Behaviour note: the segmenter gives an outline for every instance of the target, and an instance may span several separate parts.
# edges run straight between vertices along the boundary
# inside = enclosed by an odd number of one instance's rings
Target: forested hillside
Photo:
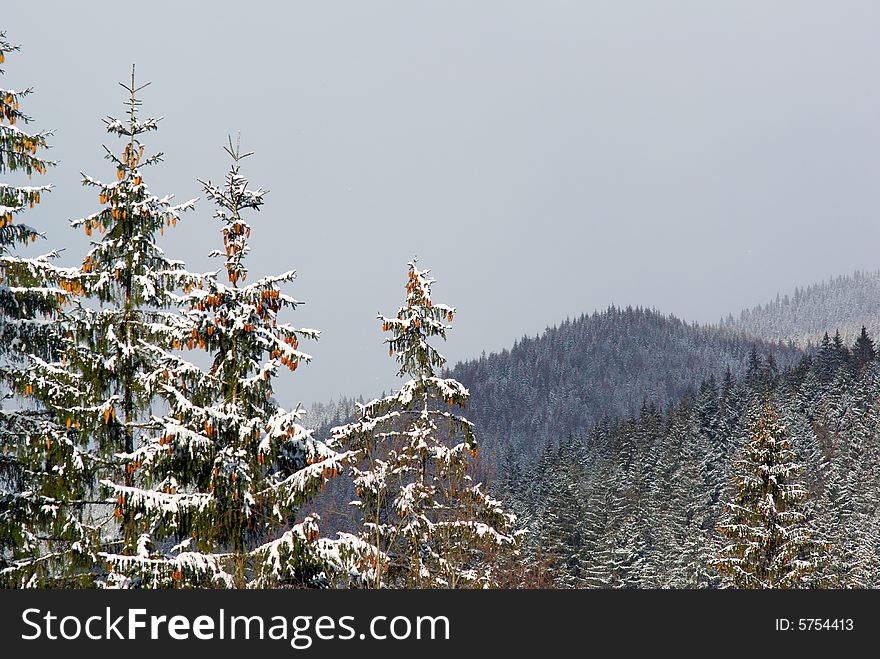
[[[855,347],[828,350],[781,372],[768,362],[750,367],[741,379],[728,374],[720,381],[705,379],[698,392],[665,409],[649,403],[633,417],[598,423],[579,437],[561,437],[559,447],[548,447],[538,461],[526,466],[509,461],[503,480],[509,502],[531,529],[528,551],[536,566],[545,566],[544,578],[561,587],[713,587],[722,583],[715,561],[728,541],[717,532],[725,502],[736,500],[733,474],[757,414],[767,405],[777,410],[790,440],[798,478],[805,491],[805,528],[827,551],[826,561],[817,567],[806,584],[843,587],[880,587],[880,406],[880,368],[872,341],[863,335]]]
[[[682,397],[710,375],[721,377],[727,368],[738,374],[743,372],[753,347],[762,355],[772,354],[778,365],[784,366],[799,357],[799,351],[791,347],[768,343],[733,331],[689,324],[654,310],[612,307],[606,311],[568,320],[534,338],[524,338],[507,350],[455,365],[450,374],[471,390],[470,419],[476,424],[484,455],[493,455],[500,449],[526,455],[537,454],[548,440],[555,441],[583,431],[604,416],[614,417],[634,413],[647,401],[663,406]]]
[[[852,275],[842,276],[804,288],[796,288],[792,295],[779,296],[772,302],[742,311],[738,319],[730,315],[721,325],[727,328],[738,330],[773,341],[792,341],[799,346],[816,345],[826,331],[833,336],[838,330],[843,340],[848,343],[855,339],[864,324],[873,336],[880,332],[880,271],[868,272],[856,272]]]

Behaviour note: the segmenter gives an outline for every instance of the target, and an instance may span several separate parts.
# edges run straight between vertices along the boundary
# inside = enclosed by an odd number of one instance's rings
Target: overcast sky
[[[57,188],[28,219],[47,233],[46,248],[65,247],[65,263],[81,260],[87,239],[67,226],[67,220],[96,211],[97,196],[80,185],[79,171],[109,180],[115,175],[100,146],[120,146],[104,132],[101,117],[121,114],[124,93],[118,85],[136,61],[139,79],[153,82],[143,95],[145,114],[166,117],[146,144],[166,153],[166,161],[146,174],[151,191],[184,200],[201,195],[196,178],[221,179],[228,166],[221,149],[228,133],[241,132],[243,146],[257,153],[244,167],[253,184],[271,189],[263,212],[253,217],[252,275],[296,269],[300,277],[289,292],[306,302],[289,321],[322,330],[322,339],[308,348],[315,359],[280,388],[286,404],[356,394],[375,395],[397,383],[375,314],[394,313],[402,299],[406,261],[416,253],[438,279],[434,298],[460,309],[444,353],[452,362],[503,348],[562,319],[611,305],[645,304],[690,320],[709,321],[833,275],[880,267],[880,38],[880,3],[872,1],[549,1],[353,0],[349,2],[40,2],[4,5],[0,26],[23,50],[7,58],[0,86],[36,88],[23,109],[36,118],[35,127],[56,129],[52,155],[62,163],[46,177]],[[211,206],[203,199],[164,243],[167,252],[196,271],[214,267],[205,254],[222,244]]]

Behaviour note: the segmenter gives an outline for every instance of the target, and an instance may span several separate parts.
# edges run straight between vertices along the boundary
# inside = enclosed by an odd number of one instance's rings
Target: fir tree
[[[35,365],[58,359],[64,322],[63,306],[75,289],[71,271],[53,265],[54,252],[34,258],[17,257],[13,251],[44,236],[34,228],[17,220],[18,215],[37,205],[52,186],[19,185],[11,180],[0,182],[0,375],[9,389],[7,397],[11,402],[0,409],[0,583],[34,587],[70,586],[82,583],[82,574],[90,562],[83,542],[86,532],[81,523],[85,486],[94,465],[75,442],[73,435],[46,407],[56,392],[35,385],[29,377]],[[21,109],[21,103],[31,92],[30,88],[19,91],[0,89],[0,175],[43,175],[53,163],[43,157],[50,131],[30,132],[23,127],[32,121]],[[8,42],[5,33],[0,32],[0,63],[19,47]]]
[[[829,409],[831,420],[822,419],[818,425],[829,440],[824,448],[828,455],[825,482],[819,507],[823,533],[830,539],[832,557],[831,568],[837,585],[843,587],[876,587],[880,570],[880,557],[876,545],[876,516],[878,508],[877,484],[880,473],[877,464],[877,441],[880,416],[876,403],[880,380],[880,371],[876,364],[870,364],[854,382],[842,384],[848,389],[842,395],[846,400],[843,413],[836,409]]]
[[[835,364],[835,368],[838,368],[842,365],[848,363],[850,356],[850,352],[841,335],[839,330],[837,330],[832,340],[832,345]]]
[[[730,585],[740,588],[800,588],[814,585],[814,572],[824,559],[824,548],[808,526],[804,506],[806,491],[797,479],[801,467],[792,462],[791,443],[775,410],[768,404],[754,425],[751,437],[743,449],[742,459],[735,465],[736,496],[727,505],[719,530],[729,541],[720,554],[717,566]]]
[[[876,356],[876,349],[873,341],[869,336],[866,328],[863,324],[860,334],[856,339],[851,352],[853,369],[857,373],[863,369],[868,364],[875,360]]]
[[[399,375],[411,377],[398,392],[362,406],[358,421],[332,431],[340,444],[356,453],[352,474],[357,491],[361,529],[357,537],[368,547],[360,572],[365,586],[445,587],[488,586],[498,582],[493,565],[518,543],[511,529],[515,519],[472,478],[478,448],[472,424],[452,409],[465,406],[470,392],[456,380],[437,377],[434,370],[444,367],[445,359],[428,342],[433,337],[445,338],[455,312],[454,308],[431,301],[432,278],[412,260],[409,264],[405,303],[394,318],[379,316],[384,331],[390,332],[389,353],[400,364]]]
[[[49,282],[56,283],[59,272],[49,264],[54,252],[35,259],[13,257],[14,248],[28,245],[44,235],[16,218],[30,208],[34,208],[51,189],[50,185],[19,185],[10,180],[0,182],[0,353],[13,360],[19,360],[30,348],[46,354],[52,337],[47,331],[47,324],[39,321],[38,316],[48,317],[57,313],[60,305],[58,294],[63,292]],[[14,177],[42,175],[55,163],[44,158],[43,151],[49,148],[47,141],[52,131],[28,132],[24,127],[33,120],[21,110],[21,102],[32,93],[32,89],[10,90],[0,88],[0,175]],[[19,47],[7,41],[6,32],[0,32],[0,65],[4,62],[6,53],[19,51]]]
[[[595,474],[585,495],[584,516],[580,522],[582,541],[584,546],[580,568],[581,584],[587,588],[607,588],[613,585],[612,565],[613,547],[612,525],[619,510],[614,507],[618,501],[614,495],[614,485],[606,467]]]
[[[818,354],[819,372],[823,380],[828,380],[833,376],[837,366],[837,362],[835,350],[828,332],[825,332],[820,342]]]
[[[533,533],[541,549],[540,554],[554,557],[552,568],[555,585],[561,588],[578,588],[584,585],[583,567],[589,563],[585,553],[588,549],[582,524],[585,514],[581,489],[584,473],[574,456],[574,440],[568,437],[554,453],[552,460],[554,468],[550,474],[550,486],[542,513]]]
[[[657,533],[660,537],[663,553],[655,559],[661,561],[656,569],[662,587],[699,588],[714,585],[713,577],[710,573],[710,533],[713,508],[712,498],[715,494],[716,470],[720,471],[717,456],[718,451],[709,438],[696,424],[686,401],[680,408],[672,412],[666,445],[667,458],[663,461],[664,477],[659,481],[655,497],[662,504],[663,512]],[[715,418],[704,418],[700,420],[700,427],[716,427]]]
[[[775,358],[771,352],[767,357],[766,362],[762,371],[762,385],[766,392],[774,389],[778,383],[779,373],[779,369]]]
[[[62,554],[62,561],[82,566],[78,581],[84,585],[107,580],[106,570],[114,568],[113,555],[138,555],[141,522],[124,505],[125,499],[120,493],[108,498],[107,484],[134,484],[137,449],[152,423],[149,413],[154,400],[150,385],[149,346],[171,347],[162,329],[174,299],[174,289],[187,277],[182,264],[168,259],[156,242],[158,233],[177,223],[182,213],[192,207],[193,201],[175,207],[170,198],[153,196],[143,179],[143,169],[162,160],[162,154],[145,156],[142,135],[157,129],[157,119],[138,119],[139,93],[146,85],[137,87],[132,69],[131,84],[122,84],[127,93],[127,119],[106,119],[107,131],[125,140],[121,156],[105,147],[106,158],[113,163],[117,180],[106,184],[83,174],[83,185],[97,190],[102,209],[70,224],[84,229],[88,237],[98,233],[79,270],[72,273],[64,284],[77,303],[60,324],[65,339],[60,356],[46,360],[35,357],[15,383],[40,399],[66,433],[62,438],[46,439],[47,461],[60,476],[77,470],[76,489],[58,492],[59,507],[71,519],[59,522],[69,543],[72,558]]]
[[[760,382],[762,370],[762,361],[756,346],[753,345],[750,349],[746,368],[745,381],[748,387],[754,387]]]

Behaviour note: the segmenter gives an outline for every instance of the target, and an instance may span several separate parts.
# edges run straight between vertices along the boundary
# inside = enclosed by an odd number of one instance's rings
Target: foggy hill
[[[769,340],[791,341],[802,347],[811,343],[815,345],[826,331],[833,335],[838,329],[847,346],[851,344],[864,324],[872,336],[880,335],[880,271],[870,272],[856,272],[852,275],[842,276],[804,288],[796,288],[792,296],[786,295],[771,302],[742,312],[738,319],[731,316],[721,323],[725,328],[742,331]]]
[[[457,364],[449,373],[471,390],[471,401],[465,414],[476,424],[482,448],[498,456],[498,449],[532,456],[546,444],[582,432],[604,416],[615,417],[636,413],[646,400],[663,407],[692,391],[708,376],[721,377],[728,366],[735,375],[743,372],[753,345],[760,355],[772,354],[781,367],[800,356],[797,349],[752,338],[735,330],[690,324],[652,309],[613,308],[567,321],[533,338],[522,338],[511,349]]]

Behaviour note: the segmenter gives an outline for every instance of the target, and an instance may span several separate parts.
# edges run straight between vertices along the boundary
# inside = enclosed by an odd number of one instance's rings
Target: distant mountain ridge
[[[817,345],[823,334],[828,331],[832,336],[838,329],[846,345],[851,345],[864,324],[871,336],[880,336],[880,271],[866,272],[855,271],[852,275],[840,276],[824,282],[803,288],[796,288],[793,295],[779,296],[772,302],[742,311],[739,318],[729,317],[721,322],[722,327],[743,332],[771,341],[790,341],[799,346]]]
[[[663,407],[694,391],[707,376],[721,377],[728,368],[735,374],[741,374],[753,349],[763,357],[769,355],[782,367],[801,357],[801,351],[794,347],[765,341],[732,328],[691,324],[653,309],[612,307],[607,310],[570,319],[536,337],[524,337],[510,349],[455,365],[448,373],[469,388],[472,397],[466,414],[476,425],[482,448],[495,455],[500,450],[532,456],[548,442],[557,442],[572,434],[579,434],[604,417],[618,417],[635,413],[647,401]]]

